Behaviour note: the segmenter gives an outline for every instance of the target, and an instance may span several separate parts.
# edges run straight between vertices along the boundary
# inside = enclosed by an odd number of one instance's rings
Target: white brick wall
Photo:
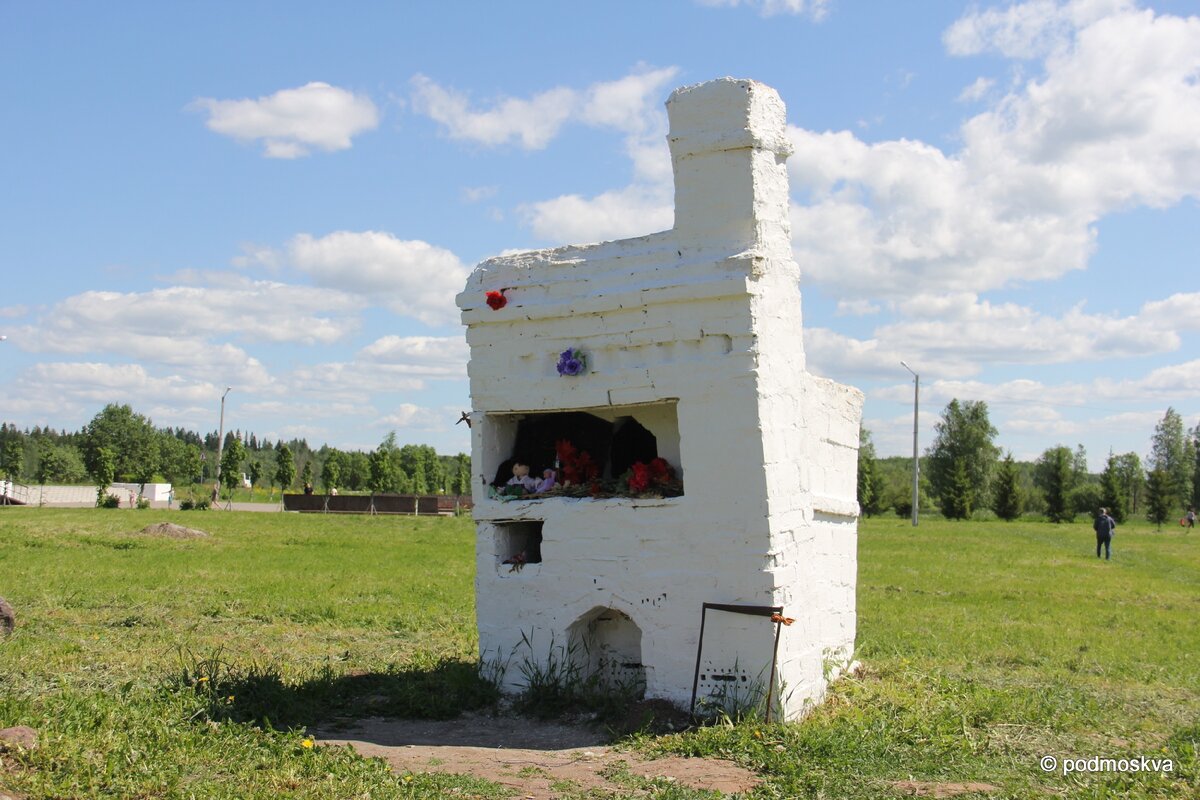
[[[780,606],[798,622],[782,631],[776,692],[782,712],[795,717],[825,691],[825,660],[847,661],[853,648],[856,535],[855,471],[862,393],[804,372],[798,268],[791,257],[785,160],[788,151],[783,104],[773,90],[755,82],[725,79],[678,90],[668,102],[676,183],[675,229],[638,239],[525,253],[480,263],[458,300],[470,348],[477,533],[477,608],[482,656],[508,662],[507,688],[521,688],[520,662],[544,660],[552,643],[561,647],[601,609],[616,609],[633,622],[615,615],[592,627],[611,631],[613,651],[640,651],[648,695],[686,704],[690,698],[702,602]],[[546,498],[504,503],[488,499],[486,482],[512,453],[517,413],[586,410],[606,419],[632,414],[659,437],[659,452],[684,475],[685,496],[661,500]],[[767,679],[775,627],[766,620],[711,612],[705,634],[704,687],[725,673]],[[499,562],[497,527],[509,519],[542,522],[542,562],[515,571]],[[588,373],[564,378],[554,370],[559,353],[570,346],[587,352]],[[509,305],[495,312],[484,303],[486,291],[504,289]]]

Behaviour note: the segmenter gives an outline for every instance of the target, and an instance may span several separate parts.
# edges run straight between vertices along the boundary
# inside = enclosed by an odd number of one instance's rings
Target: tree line
[[[994,443],[998,432],[990,422],[986,402],[951,400],[935,426],[935,439],[919,460],[918,504],[921,509],[937,511],[949,519],[969,519],[978,512],[990,512],[1009,521],[1023,515],[1039,515],[1053,522],[1070,522],[1078,514],[1093,515],[1104,506],[1119,523],[1139,515],[1159,526],[1187,508],[1200,506],[1200,422],[1188,431],[1181,415],[1170,407],[1155,428],[1146,464],[1136,452],[1109,455],[1101,474],[1089,473],[1083,444],[1073,449],[1062,444],[1047,448],[1035,462],[1017,462]],[[859,453],[858,499],[864,514],[873,515],[893,511],[902,518],[912,514],[912,459],[903,457],[877,459],[869,431],[863,428]]]
[[[151,420],[128,405],[109,404],[80,430],[71,432],[38,427],[23,429],[0,422],[0,471],[9,481],[45,484],[75,484],[91,481],[101,494],[113,483],[169,482],[178,487],[215,481],[219,451],[221,482],[231,492],[244,478],[253,486],[264,485],[286,491],[303,486],[381,493],[420,494],[465,494],[470,492],[470,457],[463,453],[452,456],[439,455],[431,445],[398,445],[394,431],[388,434],[373,452],[342,450],[324,445],[315,450],[303,438],[275,442],[238,430],[228,432],[222,441],[217,431],[201,434],[180,428],[154,426]]]

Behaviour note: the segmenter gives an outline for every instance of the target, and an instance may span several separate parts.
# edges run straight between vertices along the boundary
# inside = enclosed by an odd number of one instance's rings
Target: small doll
[[[519,487],[522,493],[535,491],[538,485],[538,480],[529,475],[530,467],[526,464],[519,461],[515,461],[512,468],[513,476],[507,481],[505,493],[509,493],[508,487]]]
[[[543,478],[537,485],[534,492],[539,494],[553,490],[556,486],[556,474],[554,469],[548,468],[543,471]]]

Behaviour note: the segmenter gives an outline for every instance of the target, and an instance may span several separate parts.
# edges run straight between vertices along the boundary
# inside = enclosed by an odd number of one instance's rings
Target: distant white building
[[[769,689],[775,712],[794,717],[822,695],[829,679],[850,660],[855,640],[856,538],[856,463],[862,394],[805,371],[798,272],[790,246],[785,110],[776,91],[753,81],[724,79],[677,90],[667,102],[675,180],[674,229],[636,239],[523,253],[483,261],[457,299],[469,340],[477,562],[477,609],[481,655],[508,663],[505,686],[520,689],[523,663],[545,665],[553,650],[611,681],[643,685],[646,696],[688,705],[695,684],[701,701],[760,700]],[[663,458],[682,481],[681,496],[497,499],[489,483],[503,484],[511,459],[529,461],[536,477],[558,458],[560,441],[589,454],[604,476],[615,478],[633,464]],[[707,603],[755,609],[709,609],[697,663],[702,606]],[[795,623],[783,628],[768,615],[773,607]],[[578,354],[583,363],[561,368]]]

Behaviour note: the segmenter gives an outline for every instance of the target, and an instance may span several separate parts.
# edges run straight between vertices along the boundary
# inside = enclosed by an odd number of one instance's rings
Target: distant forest
[[[14,482],[52,485],[169,482],[179,487],[216,481],[219,432],[199,433],[181,428],[155,427],[150,419],[126,405],[109,404],[79,431],[35,427],[22,429],[0,421],[0,473]],[[409,494],[468,494],[470,489],[470,458],[467,454],[439,455],[431,445],[397,444],[395,433],[389,433],[373,452],[345,451],[324,444],[315,450],[304,438],[273,442],[252,432],[236,429],[226,432],[221,450],[228,468],[230,452],[237,455],[236,471],[257,485],[289,490],[310,484],[315,488]]]

